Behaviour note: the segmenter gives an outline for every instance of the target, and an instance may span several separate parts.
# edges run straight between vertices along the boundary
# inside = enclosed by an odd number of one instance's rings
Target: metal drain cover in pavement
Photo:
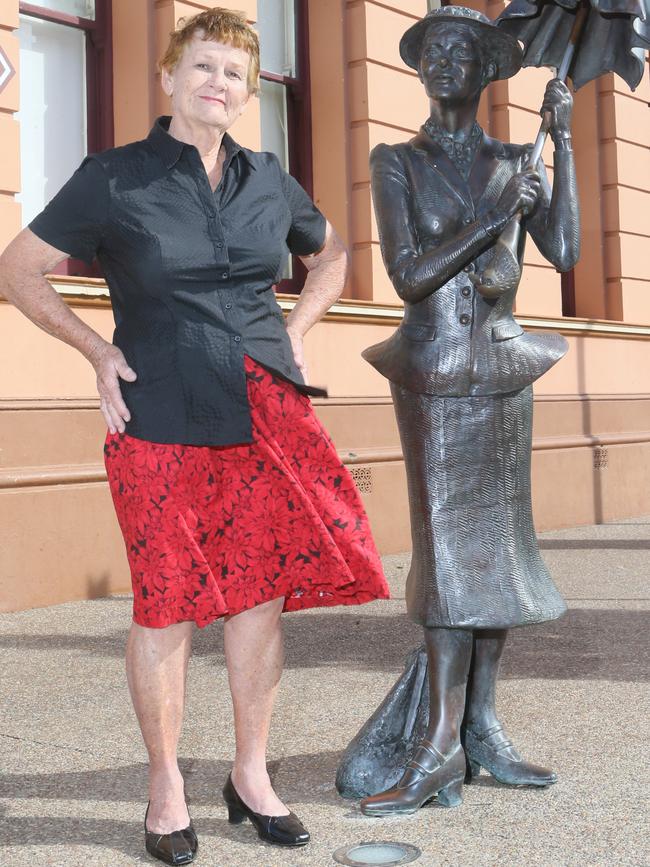
[[[376,842],[365,842],[351,846],[340,848],[333,853],[334,862],[351,867],[395,867],[413,862],[421,856],[421,850],[410,844],[378,841]]]

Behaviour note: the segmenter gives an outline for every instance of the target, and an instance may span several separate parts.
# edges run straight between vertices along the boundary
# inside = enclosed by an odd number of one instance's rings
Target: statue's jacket
[[[474,288],[471,275],[480,274],[491,261],[495,242],[486,232],[482,220],[496,204],[509,178],[522,170],[528,153],[527,147],[502,143],[484,135],[481,147],[490,167],[485,179],[472,180],[474,192],[442,148],[422,130],[409,142],[397,145],[378,145],[371,153],[371,182],[383,258],[388,274],[405,304],[404,320],[390,339],[364,350],[363,357],[392,382],[414,392],[443,396],[471,396],[505,394],[524,388],[545,373],[568,350],[565,338],[555,334],[526,334],[513,317],[516,285],[496,299],[487,299]],[[409,301],[410,277],[420,267],[419,256],[440,249],[440,259],[435,266],[445,281],[421,301]],[[548,209],[551,194],[548,183],[544,174],[538,210]],[[526,232],[524,225],[516,255],[521,269]],[[465,264],[458,270],[459,259]]]

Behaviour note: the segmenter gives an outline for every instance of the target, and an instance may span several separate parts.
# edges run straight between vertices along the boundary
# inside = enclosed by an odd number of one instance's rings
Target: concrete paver
[[[361,816],[355,803],[340,800],[332,784],[341,751],[393,684],[410,649],[420,643],[420,631],[404,615],[403,591],[409,555],[384,557],[394,599],[352,609],[337,608],[285,616],[287,660],[270,740],[270,769],[276,788],[312,831],[313,843],[304,850],[285,851],[261,844],[250,825],[229,826],[220,794],[234,749],[220,624],[196,632],[181,753],[191,811],[201,842],[199,865],[259,867],[332,866],[331,852],[340,846],[373,839],[400,840],[422,848],[421,867],[604,865],[650,866],[648,831],[650,589],[648,583],[650,518],[549,533],[541,537],[541,549],[571,609],[561,622],[513,631],[504,662],[498,703],[513,740],[527,757],[555,767],[561,782],[545,791],[507,789],[486,776],[464,790],[464,804],[454,811],[431,806],[406,819],[371,820]],[[122,651],[130,619],[130,598],[117,597],[1,616],[0,805],[0,864],[81,867],[157,863],[144,854],[142,824],[146,799],[146,757],[127,695]]]

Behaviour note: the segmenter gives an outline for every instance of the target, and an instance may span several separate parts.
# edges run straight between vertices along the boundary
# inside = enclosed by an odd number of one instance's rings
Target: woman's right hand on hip
[[[122,396],[119,383],[120,378],[130,382],[136,381],[137,374],[129,366],[121,350],[113,345],[104,341],[94,354],[91,360],[97,376],[97,388],[100,399],[100,407],[110,433],[124,433],[126,422],[130,421],[131,416]]]

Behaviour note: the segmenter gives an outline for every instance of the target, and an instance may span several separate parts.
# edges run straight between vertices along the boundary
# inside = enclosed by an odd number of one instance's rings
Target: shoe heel
[[[471,783],[473,779],[479,776],[481,768],[481,765],[477,762],[471,759],[467,758],[465,781],[467,783]]]
[[[228,820],[230,824],[242,824],[247,817],[245,813],[236,807],[228,805]]]
[[[445,807],[456,807],[462,804],[463,799],[462,794],[463,779],[459,778],[449,783],[438,792],[437,799],[440,804]]]

